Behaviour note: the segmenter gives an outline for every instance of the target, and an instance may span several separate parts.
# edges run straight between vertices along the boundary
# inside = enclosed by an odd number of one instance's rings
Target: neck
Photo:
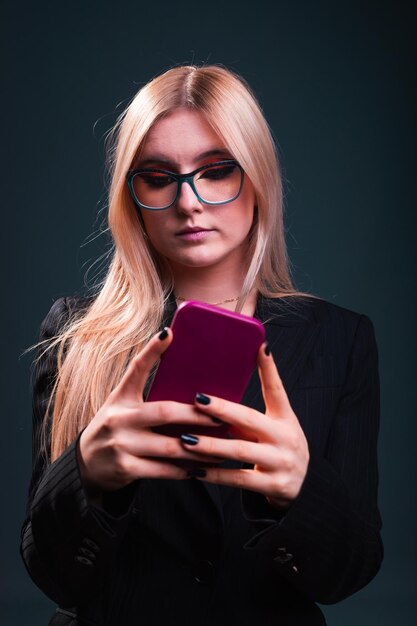
[[[175,295],[181,299],[178,303],[180,304],[182,300],[196,300],[217,305],[230,310],[236,310],[237,300],[232,302],[224,302],[228,300],[236,299],[240,296],[244,280],[244,276],[241,271],[241,267],[237,267],[235,271],[225,271],[224,267],[218,268],[211,266],[206,268],[185,268],[177,269],[173,266],[172,270],[174,275]],[[245,301],[242,313],[253,316],[256,304],[256,292],[255,290],[249,294]]]

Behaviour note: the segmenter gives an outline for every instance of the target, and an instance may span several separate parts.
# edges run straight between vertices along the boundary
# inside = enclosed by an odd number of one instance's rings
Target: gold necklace
[[[210,304],[213,306],[217,306],[228,303],[235,302],[239,300],[239,296],[235,298],[227,299],[223,301],[215,303],[207,303]],[[187,299],[180,296],[176,296],[176,300],[179,301],[187,301]]]

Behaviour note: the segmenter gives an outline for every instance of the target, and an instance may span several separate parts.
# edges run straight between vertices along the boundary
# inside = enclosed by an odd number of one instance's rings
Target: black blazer
[[[78,437],[52,465],[39,452],[40,428],[56,367],[54,354],[42,359],[36,370],[34,383],[33,470],[26,517],[22,530],[21,553],[30,576],[43,592],[60,605],[50,624],[134,625],[157,626],[168,624],[219,626],[237,623],[242,626],[315,625],[326,623],[316,603],[333,603],[341,600],[367,584],[376,575],[382,561],[381,524],[377,506],[377,438],[379,414],[378,359],[372,324],[367,317],[314,298],[272,300],[259,297],[255,316],[265,323],[268,341],[294,410],[308,439],[311,459],[301,493],[284,514],[271,506],[262,495],[234,488],[213,485],[192,479],[180,481],[142,479],[116,492],[106,493],[102,508],[89,503],[81,483],[76,454]],[[56,301],[41,327],[41,339],[53,336],[72,313],[89,304],[84,299],[64,298]],[[258,376],[254,373],[242,403],[264,411]],[[176,304],[171,302],[166,321],[171,317]],[[242,467],[239,463],[228,461],[225,466]]]

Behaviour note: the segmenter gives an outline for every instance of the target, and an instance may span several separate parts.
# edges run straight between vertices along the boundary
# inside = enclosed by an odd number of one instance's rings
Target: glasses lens
[[[144,172],[136,174],[133,178],[132,185],[137,199],[143,206],[157,209],[167,207],[174,201],[177,190],[177,182],[166,173],[156,172]]]
[[[220,203],[229,201],[235,198],[239,193],[242,180],[242,176],[240,168],[234,163],[226,163],[207,167],[196,174],[194,178],[194,183],[197,191],[202,200],[212,203]]]
[[[198,195],[203,202],[221,204],[232,200],[238,196],[242,185],[242,171],[236,163],[230,162],[210,165],[199,171],[194,175],[194,185]],[[171,206],[175,200],[178,188],[178,183],[168,172],[160,171],[142,171],[135,174],[131,182],[136,199],[141,205],[150,209],[162,209]]]

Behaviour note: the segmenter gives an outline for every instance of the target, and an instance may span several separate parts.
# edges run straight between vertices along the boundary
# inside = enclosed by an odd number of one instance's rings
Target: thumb
[[[288,414],[288,411],[292,412],[288,397],[277,369],[272,355],[267,348],[267,344],[263,344],[260,349],[258,355],[258,363],[261,386],[266,408],[269,415],[277,417],[283,417]]]
[[[115,390],[115,394],[119,395],[123,395],[125,399],[130,399],[136,402],[142,402],[144,387],[153,367],[157,362],[161,355],[168,347],[172,341],[173,335],[172,330],[167,327],[153,337],[137,356],[132,359],[124,375]]]

